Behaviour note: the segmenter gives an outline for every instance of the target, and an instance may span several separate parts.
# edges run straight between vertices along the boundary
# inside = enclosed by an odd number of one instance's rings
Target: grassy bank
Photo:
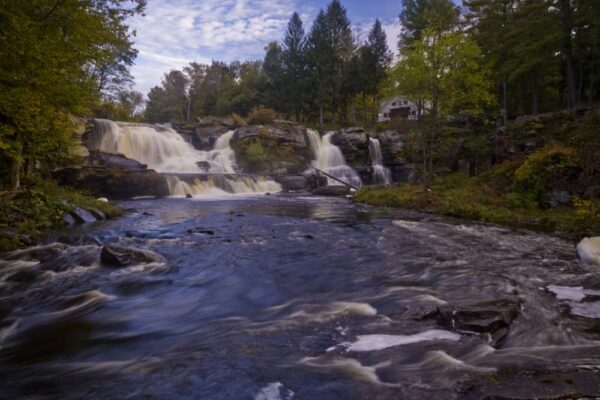
[[[476,221],[494,223],[514,227],[522,227],[547,232],[554,232],[577,239],[586,236],[600,235],[600,200],[583,199],[575,196],[571,197],[569,204],[551,208],[544,206],[542,202],[536,201],[531,190],[521,191],[517,172],[522,170],[523,164],[516,162],[509,162],[479,176],[470,178],[460,175],[452,175],[440,179],[433,184],[430,190],[425,190],[419,185],[401,185],[385,188],[365,188],[356,194],[355,201],[378,206],[404,208],[445,215]]]
[[[23,189],[17,192],[0,192],[0,252],[12,250],[20,246],[33,243],[53,229],[58,229],[64,226],[63,215],[78,207],[88,210],[93,209],[101,211],[109,218],[121,215],[121,209],[109,203],[98,201],[94,198],[76,190],[59,186],[54,182],[47,180],[35,180],[24,185]]]

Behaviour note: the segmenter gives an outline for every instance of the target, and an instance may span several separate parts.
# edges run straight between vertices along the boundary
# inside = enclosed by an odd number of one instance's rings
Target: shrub
[[[558,176],[567,174],[569,170],[578,169],[577,152],[573,148],[563,146],[559,144],[555,144],[546,147],[531,154],[519,168],[515,172],[515,177],[513,189],[516,193],[520,194],[525,204],[534,203],[537,205],[542,205],[547,191],[552,178]]]
[[[246,120],[238,114],[237,113],[233,113],[231,116],[231,120],[233,121],[235,125],[239,127],[242,126],[246,126],[247,124]]]
[[[270,124],[279,117],[276,111],[269,108],[260,107],[252,110],[247,118],[247,123],[254,125],[263,125]]]

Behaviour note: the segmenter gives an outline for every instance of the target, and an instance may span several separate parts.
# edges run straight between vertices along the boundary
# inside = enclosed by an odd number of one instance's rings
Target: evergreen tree
[[[284,80],[283,51],[280,45],[276,42],[270,42],[266,49],[266,53],[263,65],[263,70],[266,77],[265,96],[264,94],[265,100],[268,106],[282,111],[282,105],[285,101],[284,88],[285,87]]]
[[[426,30],[437,32],[442,32],[451,30],[457,26],[459,22],[460,10],[451,0],[402,0],[403,10],[399,17],[402,28],[401,39],[400,37],[399,48],[408,47],[415,41],[419,41],[422,37],[423,32]]]
[[[309,35],[307,47],[307,61],[309,66],[311,86],[310,87],[310,96],[319,107],[319,124],[324,125],[324,105],[327,100],[330,93],[329,86],[330,78],[333,74],[333,64],[334,60],[332,59],[333,47],[331,43],[328,39],[328,22],[324,11],[321,9],[313,24]]]
[[[282,64],[284,81],[283,89],[286,101],[294,115],[297,122],[302,123],[302,116],[307,87],[306,88],[307,70],[305,49],[306,51],[306,39],[302,21],[298,13],[294,13],[289,22],[283,42]]]
[[[492,69],[495,80],[499,88],[503,117],[503,125],[506,126],[508,122],[509,106],[509,86],[510,65],[513,49],[509,36],[514,26],[514,15],[517,8],[518,0],[464,0],[465,5],[468,11],[467,18],[470,22],[472,35],[482,49],[488,64]]]
[[[388,67],[392,60],[392,56],[387,44],[387,38],[380,21],[377,18],[369,34],[366,46],[366,50],[363,54],[363,61],[367,79],[367,93],[373,96],[373,105],[374,107],[372,120],[373,124],[377,115],[378,106],[378,94],[381,88],[382,83],[386,80]]]

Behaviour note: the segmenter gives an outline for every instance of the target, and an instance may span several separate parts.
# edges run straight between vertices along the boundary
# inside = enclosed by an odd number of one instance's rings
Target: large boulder
[[[199,118],[195,125],[175,125],[174,127],[176,131],[184,136],[197,149],[207,151],[213,149],[217,139],[225,133],[235,129],[239,126],[234,121],[228,118],[208,117],[203,118]]]
[[[392,181],[396,182],[407,183],[412,180],[413,170],[413,166],[405,159],[405,140],[402,134],[394,130],[388,130],[377,134],[376,137],[380,140],[384,166],[390,169],[392,176]]]
[[[591,238],[585,238],[578,243],[577,247],[577,251],[582,264],[591,266],[600,267],[600,237],[593,237]]]
[[[102,248],[101,255],[101,262],[105,265],[113,267],[125,267],[131,265],[152,263],[156,262],[160,263],[164,263],[165,259],[160,255],[151,251],[133,248],[127,248],[118,246],[108,245]]]
[[[355,127],[353,128],[349,128],[338,131],[332,136],[332,143],[340,148],[341,151],[348,164],[356,169],[364,168],[368,168],[371,164],[369,153],[369,144],[368,135],[364,128]]]
[[[251,125],[238,128],[232,138],[232,146],[235,151],[237,160],[242,172],[265,175],[275,175],[298,174],[307,169],[311,160],[311,153],[305,128],[287,121],[276,121],[270,125]]]
[[[91,151],[82,166],[63,169],[55,172],[55,177],[60,184],[72,186],[86,190],[96,197],[106,197],[114,199],[126,199],[141,196],[150,196],[161,197],[169,195],[169,188],[166,178],[153,170],[149,170],[145,165],[121,155],[108,154],[98,151]]]

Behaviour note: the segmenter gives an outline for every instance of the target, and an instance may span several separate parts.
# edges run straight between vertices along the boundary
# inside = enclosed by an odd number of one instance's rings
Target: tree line
[[[365,40],[353,31],[346,10],[339,0],[333,0],[325,9],[320,10],[308,33],[298,13],[293,13],[282,41],[269,43],[263,61],[234,62],[229,64],[216,61],[209,65],[191,63],[182,70],[173,70],[165,75],[161,85],[153,88],[149,91],[145,119],[152,122],[193,122],[198,117],[208,115],[248,114],[252,108],[269,107],[298,122],[313,121],[321,124],[354,123],[361,119],[365,123],[373,122],[378,112],[378,96],[386,77],[392,58],[381,22],[376,20]]]
[[[0,169],[0,182],[16,190],[20,186],[22,175],[31,176],[40,165],[49,170],[71,156],[70,151],[77,122],[75,117],[92,116],[94,110],[124,90],[132,81],[128,69],[137,55],[133,45],[133,35],[126,23],[129,17],[143,12],[146,0],[30,0],[26,1],[0,0]]]
[[[452,68],[454,74],[443,74],[456,86],[436,96],[436,100],[454,101],[454,110],[470,106],[448,98],[462,84],[464,100],[470,100],[472,106],[500,116],[504,125],[512,117],[567,108],[572,110],[579,104],[593,103],[598,98],[600,11],[596,0],[464,0],[462,8],[448,0],[403,0],[400,20],[402,31],[398,45],[400,55],[396,64],[391,66],[392,58],[381,23],[378,19],[364,40],[353,31],[345,9],[339,0],[333,0],[325,9],[321,10],[308,31],[297,13],[291,17],[283,40],[268,44],[263,61],[224,63],[215,61],[210,65],[192,63],[181,71],[173,70],[149,93],[145,119],[156,122],[183,121],[191,122],[203,115],[247,114],[254,107],[270,107],[295,120],[322,124],[374,123],[382,95],[409,95],[417,101],[425,100],[411,94],[407,84],[415,85],[425,77],[419,72],[415,77],[405,68],[419,56],[424,64],[437,63],[438,72]],[[481,95],[469,96],[469,88]],[[447,60],[439,60],[436,56],[448,56]]]

